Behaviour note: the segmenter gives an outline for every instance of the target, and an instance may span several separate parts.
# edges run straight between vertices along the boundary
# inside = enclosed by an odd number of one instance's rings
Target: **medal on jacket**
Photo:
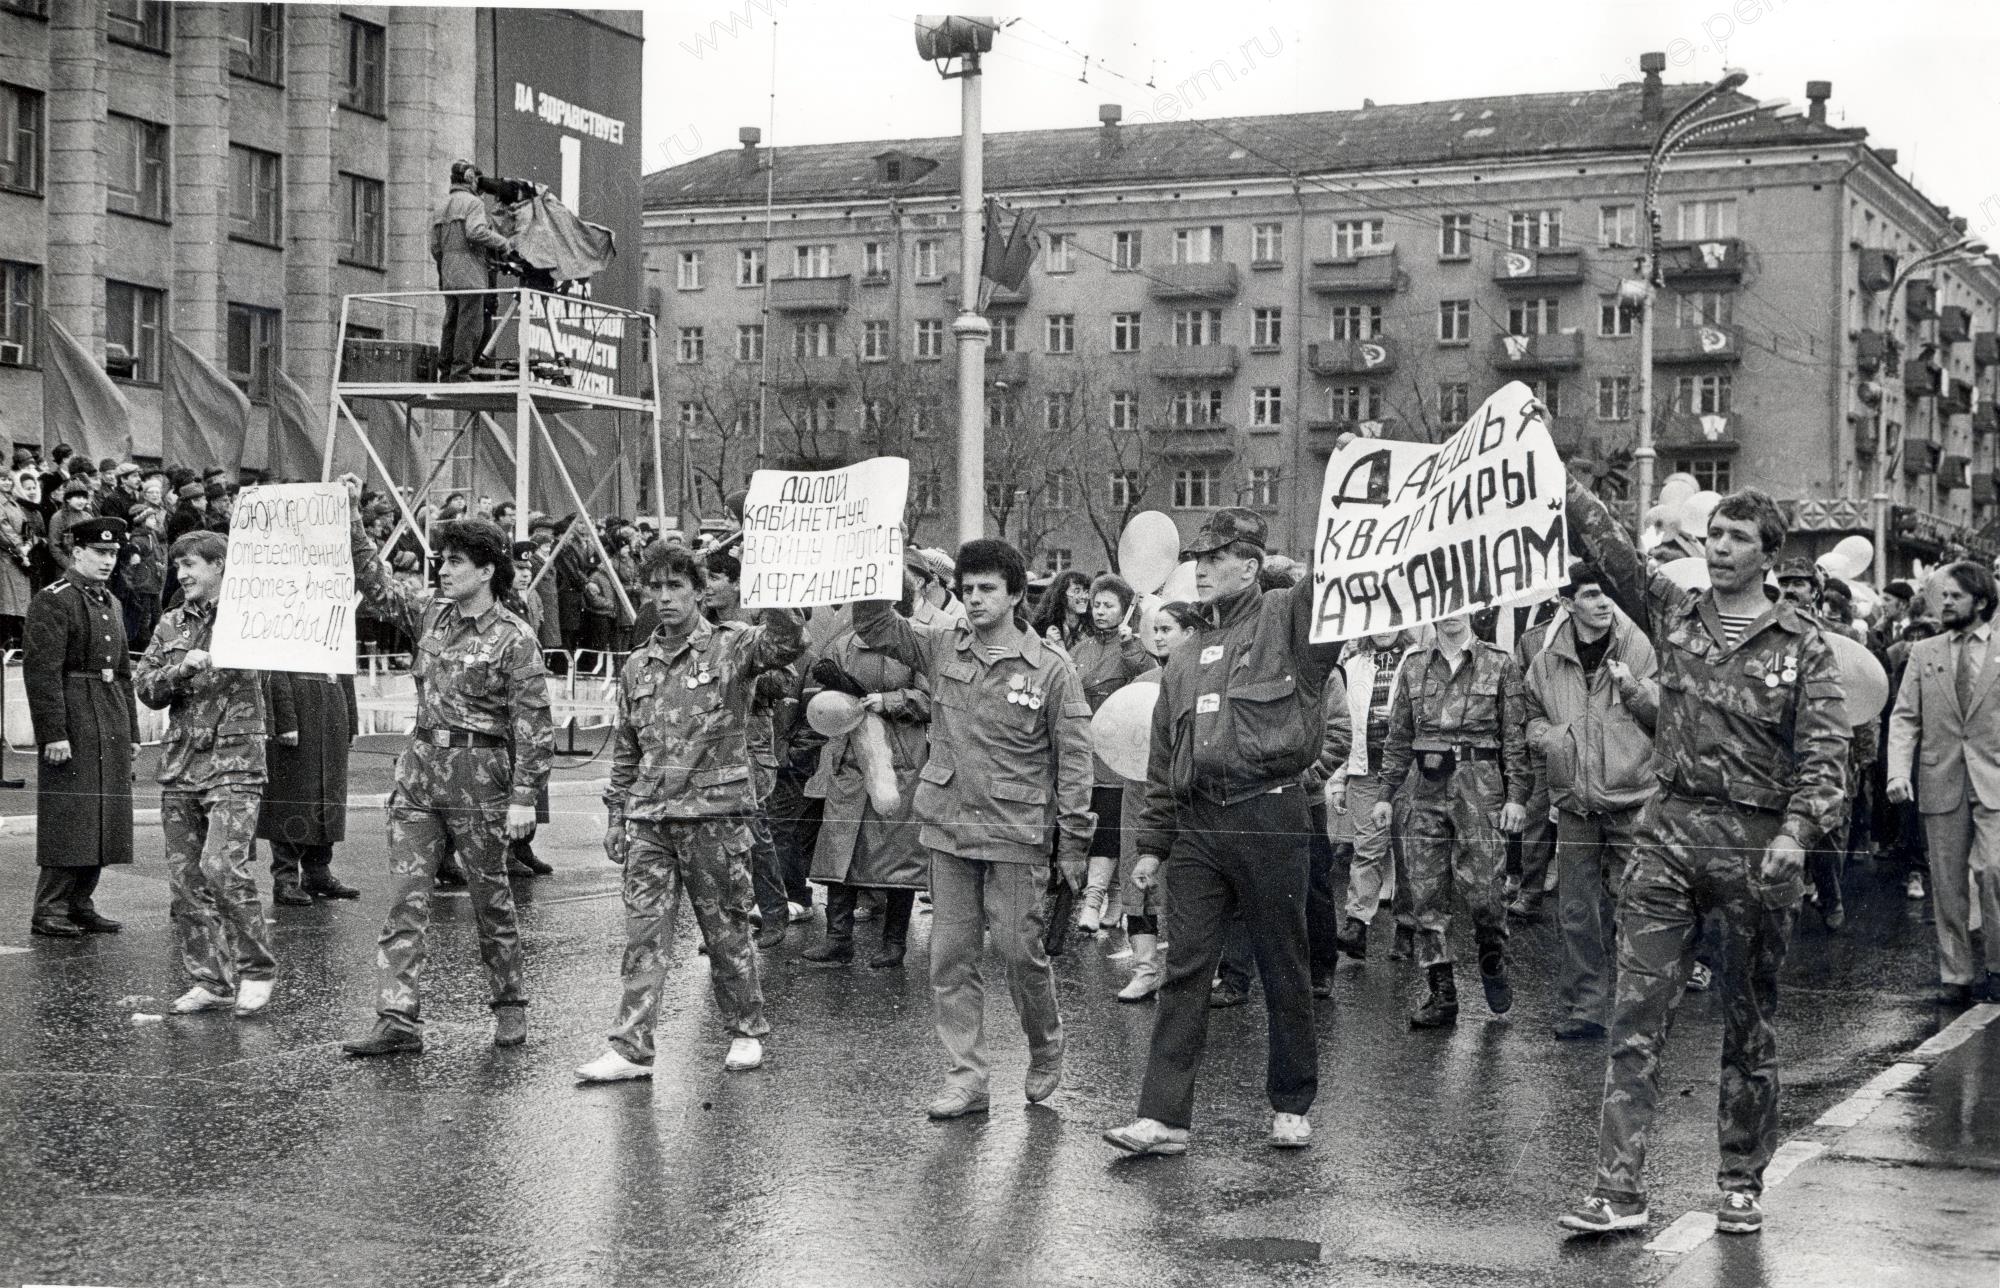
[[[1797,654],[1787,655],[1783,661],[1782,682],[1789,684],[1797,680]]]
[[[1007,700],[1010,704],[1023,705],[1027,703],[1028,697],[1025,678],[1018,673],[1009,678]]]
[[[1033,686],[1027,692],[1026,705],[1032,710],[1038,710],[1042,707],[1044,690],[1039,686]]]
[[[707,685],[713,681],[714,675],[708,670],[705,660],[696,673],[688,676],[685,680],[686,687],[691,690]]]

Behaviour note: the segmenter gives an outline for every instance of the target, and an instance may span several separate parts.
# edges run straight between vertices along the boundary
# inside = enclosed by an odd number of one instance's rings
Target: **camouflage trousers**
[[[1507,936],[1503,881],[1506,846],[1496,818],[1506,801],[1501,765],[1493,761],[1462,762],[1442,781],[1433,782],[1417,771],[1409,779],[1409,814],[1404,827],[1404,846],[1418,935],[1419,962],[1425,967],[1453,962],[1449,938],[1452,898],[1455,892],[1469,911],[1479,945],[1504,944]]]
[[[1704,917],[1714,913],[1721,940],[1717,973],[1725,1019],[1718,1112],[1719,1188],[1757,1195],[1777,1140],[1779,1094],[1775,1024],[1778,978],[1805,887],[1801,873],[1771,885],[1761,879],[1761,855],[1783,824],[1783,815],[1661,793],[1645,806],[1638,829],[1641,838],[1624,873],[1618,908],[1618,971],[1600,1128],[1600,1148],[1595,1194],[1624,1202],[1642,1201],[1646,1142],[1657,1108],[1659,1063],[1693,958],[1695,941]]]
[[[622,996],[609,1041],[614,1050],[635,1063],[650,1064],[654,1057],[654,1027],[661,991],[669,965],[673,926],[684,891],[707,948],[713,993],[728,1030],[734,1036],[759,1037],[769,1032],[748,921],[750,873],[745,859],[752,844],[749,829],[739,817],[677,821],[634,821],[628,824],[630,842],[623,873],[623,900],[626,912],[626,944],[621,964]]]
[[[162,795],[161,820],[171,893],[171,916],[184,968],[197,984],[220,996],[234,993],[238,980],[272,980],[277,968],[264,909],[252,871],[254,836],[262,792],[261,785],[215,787],[201,792],[165,791]]]
[[[387,917],[377,942],[377,1011],[385,1023],[411,1032],[420,1028],[420,982],[427,954],[427,931],[436,870],[448,853],[457,858],[465,873],[493,1007],[526,1005],[514,897],[506,872],[507,841],[505,827],[512,769],[511,753],[505,748],[443,748],[415,742],[402,754],[386,816],[393,887]]]

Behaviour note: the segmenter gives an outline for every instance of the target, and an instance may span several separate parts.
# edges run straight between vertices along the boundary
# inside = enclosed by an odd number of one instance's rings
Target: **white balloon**
[[[1684,500],[1680,514],[1682,532],[1698,541],[1706,540],[1710,517],[1721,498],[1719,493],[1711,490],[1696,491]]]
[[[1710,588],[1711,582],[1707,564],[1704,558],[1686,557],[1663,564],[1657,571],[1683,589],[1694,590]]]
[[[1677,511],[1687,498],[1695,494],[1700,490],[1697,482],[1692,475],[1682,472],[1677,472],[1667,477],[1660,486],[1658,498],[1661,506]]]
[[[1840,631],[1828,630],[1823,633],[1833,651],[1840,675],[1843,694],[1844,719],[1850,728],[1857,728],[1880,714],[1889,698],[1887,678],[1880,661],[1861,643]]]
[[[1871,567],[1874,557],[1874,546],[1868,537],[1857,535],[1852,535],[1843,539],[1819,561],[1821,567],[1844,580],[1860,576]]]
[[[1092,717],[1090,733],[1096,754],[1119,775],[1129,781],[1140,782],[1146,779],[1151,743],[1152,715],[1160,693],[1159,683],[1147,681],[1129,684],[1110,695]]]
[[[1176,566],[1159,589],[1160,598],[1165,602],[1194,602],[1197,597],[1194,562],[1190,561]]]
[[[838,690],[828,689],[820,692],[809,702],[806,714],[807,721],[814,730],[828,737],[841,736],[859,727],[866,713],[856,697]]]
[[[1172,518],[1159,511],[1145,511],[1133,516],[1121,534],[1118,551],[1118,565],[1121,575],[1140,593],[1152,593],[1162,586],[1180,561],[1180,534]]]

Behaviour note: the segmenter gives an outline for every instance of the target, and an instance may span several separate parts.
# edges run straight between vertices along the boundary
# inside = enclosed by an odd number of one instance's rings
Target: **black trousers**
[[[1337,941],[1342,903],[1339,890],[1345,885],[1352,854],[1351,845],[1336,849],[1326,834],[1324,804],[1315,804],[1308,810],[1312,829],[1307,840],[1309,863],[1306,920],[1310,974],[1315,977],[1333,972],[1340,958]],[[1248,929],[1240,914],[1229,923],[1217,975],[1224,986],[1247,994],[1255,972],[1255,958]]]
[[[1177,840],[1164,865],[1167,887],[1166,938],[1171,944],[1157,1009],[1138,1114],[1173,1127],[1189,1127],[1197,1072],[1204,1051],[1210,1014],[1207,997],[1229,919],[1240,913],[1263,984],[1267,1011],[1267,1093],[1273,1111],[1303,1114],[1310,1109],[1317,1091],[1317,1046],[1307,958],[1308,847],[1309,819],[1303,791],[1295,785],[1227,806],[1199,799],[1176,803]]]
[[[75,915],[94,912],[93,895],[102,873],[102,866],[79,867],[39,867],[32,917],[37,921],[65,921]]]
[[[461,381],[469,378],[486,343],[490,321],[490,296],[454,295],[445,298],[446,311],[440,343],[439,359],[445,381]]]
[[[824,800],[803,794],[809,775],[801,775],[788,766],[780,766],[766,809],[777,858],[777,877],[788,900],[810,908],[814,902],[813,888],[808,878],[824,813]]]

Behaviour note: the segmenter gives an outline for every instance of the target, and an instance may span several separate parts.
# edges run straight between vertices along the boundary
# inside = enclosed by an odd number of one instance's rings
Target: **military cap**
[[[518,561],[529,558],[540,550],[539,544],[531,540],[518,540],[511,543],[511,552],[513,560]]]
[[[1188,561],[1224,548],[1237,541],[1248,542],[1263,551],[1267,542],[1267,526],[1264,519],[1253,510],[1232,507],[1218,510],[1205,521],[1194,537],[1180,552],[1181,560]]]
[[[115,549],[123,544],[128,530],[125,520],[113,517],[93,517],[72,526],[69,530],[73,542],[77,547],[108,546]]]
[[[1805,580],[1817,583],[1821,572],[1811,559],[1803,556],[1796,556],[1781,561],[1776,567],[1773,574],[1776,580],[1782,582],[1788,580]]]

